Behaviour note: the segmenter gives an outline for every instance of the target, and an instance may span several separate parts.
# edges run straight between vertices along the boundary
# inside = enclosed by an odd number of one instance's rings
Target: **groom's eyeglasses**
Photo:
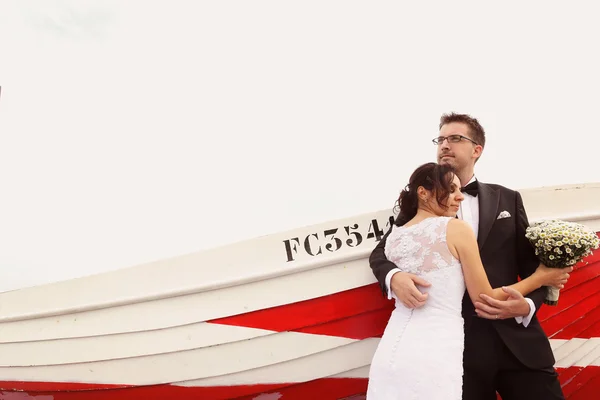
[[[467,140],[477,145],[479,144],[467,137],[462,135],[450,135],[446,137],[440,136],[432,140],[432,142],[436,145],[440,145],[445,141],[443,140],[448,140],[449,143],[458,143],[463,140]]]

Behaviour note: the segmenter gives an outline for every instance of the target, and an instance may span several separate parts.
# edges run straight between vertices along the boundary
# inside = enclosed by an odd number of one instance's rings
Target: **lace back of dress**
[[[446,240],[447,225],[451,219],[450,217],[432,217],[424,220],[414,225],[406,227],[400,227],[394,226],[393,230],[386,241],[385,252],[388,259],[393,262],[403,271],[418,274],[423,274],[451,266],[455,259],[448,248]]]

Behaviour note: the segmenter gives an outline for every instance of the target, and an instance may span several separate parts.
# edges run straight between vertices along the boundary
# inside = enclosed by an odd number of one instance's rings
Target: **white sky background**
[[[392,207],[398,193],[418,164],[434,160],[435,147],[432,143],[441,113],[455,110],[479,117],[487,133],[487,146],[475,172],[482,181],[500,183],[513,188],[600,181],[597,163],[600,100],[597,9],[593,2],[486,2],[310,1],[163,1],[1,0],[0,5],[0,182],[0,291],[132,265],[324,221]]]

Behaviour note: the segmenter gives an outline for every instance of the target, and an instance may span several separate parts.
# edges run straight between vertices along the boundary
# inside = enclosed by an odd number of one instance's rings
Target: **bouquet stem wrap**
[[[565,268],[570,266],[574,266],[587,256],[592,254],[592,250],[599,248],[600,241],[594,231],[581,224],[554,219],[535,223],[528,227],[525,235],[533,246],[536,254],[541,263],[550,268]],[[560,293],[560,289],[549,285],[547,295],[544,301],[545,304],[552,305],[557,305]]]

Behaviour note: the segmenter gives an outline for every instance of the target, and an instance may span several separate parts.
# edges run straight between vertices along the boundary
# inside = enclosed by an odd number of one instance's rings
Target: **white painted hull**
[[[262,393],[278,392],[285,399],[300,398],[316,390],[325,391],[322,398],[340,398],[364,393],[369,364],[392,305],[382,297],[366,258],[376,243],[378,226],[380,235],[389,228],[390,211],[382,211],[259,238],[216,249],[97,275],[4,293],[0,293],[0,389],[12,395],[51,394],[55,400],[87,398],[152,398],[176,393],[192,398],[251,398]],[[576,186],[522,191],[530,220],[552,217],[576,220],[600,232],[600,183]],[[558,336],[552,340],[559,369],[579,368],[587,371],[600,367],[600,339],[590,335],[566,337]],[[600,299],[600,260],[594,260],[587,273],[597,266],[597,274],[581,280],[593,299]],[[560,317],[566,328],[582,317],[580,308],[573,307],[573,312],[565,311]],[[600,326],[600,316],[588,320],[592,333],[594,324]],[[548,314],[549,327],[555,329],[558,319]]]

